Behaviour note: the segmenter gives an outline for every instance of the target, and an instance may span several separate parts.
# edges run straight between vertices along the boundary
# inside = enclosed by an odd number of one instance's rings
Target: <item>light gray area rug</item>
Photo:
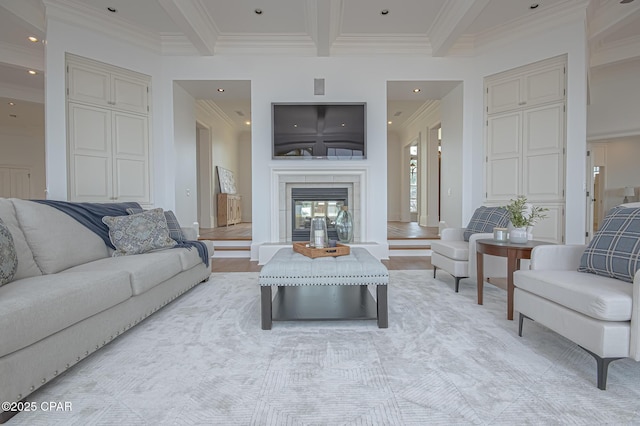
[[[517,321],[506,321],[506,292],[491,286],[485,286],[485,306],[477,306],[475,285],[464,279],[458,294],[453,291],[453,278],[443,273],[434,281],[431,271],[390,271],[389,302],[389,329],[378,329],[374,321],[345,321],[275,322],[271,332],[260,328],[260,299],[256,273],[216,273],[209,282],[198,286],[31,396],[33,401],[72,402],[72,412],[22,412],[7,423],[11,425],[62,424],[66,425],[121,424],[309,425],[544,424],[640,424],[640,363],[623,359],[610,365],[608,391],[597,390],[595,361],[576,345],[532,322],[526,320],[523,338],[517,337]]]

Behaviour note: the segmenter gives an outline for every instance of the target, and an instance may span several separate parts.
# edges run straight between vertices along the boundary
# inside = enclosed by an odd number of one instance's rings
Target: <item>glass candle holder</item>
[[[493,239],[496,241],[503,242],[507,241],[507,228],[501,228],[495,227],[493,231]]]
[[[327,223],[325,217],[315,217],[311,219],[310,230],[310,240],[309,246],[313,248],[324,248],[328,246]]]

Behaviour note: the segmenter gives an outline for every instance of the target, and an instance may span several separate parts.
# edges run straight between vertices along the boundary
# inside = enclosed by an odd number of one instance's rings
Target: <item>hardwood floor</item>
[[[393,222],[388,222],[388,239],[437,239],[438,227],[420,227],[417,223]],[[251,223],[240,223],[229,227],[207,228],[200,228],[200,240],[251,240]],[[257,261],[251,261],[245,258],[213,258],[212,263],[212,272],[259,272],[261,268]],[[429,256],[390,256],[389,260],[382,261],[389,270],[421,270],[432,269]]]
[[[245,258],[214,258],[212,261],[212,272],[259,272],[261,268],[257,261],[251,261]],[[392,257],[381,262],[390,270],[431,270],[432,266],[429,257],[410,256],[404,257]]]
[[[415,222],[400,222],[392,221],[387,223],[387,239],[438,239],[438,227],[426,227],[420,226]],[[199,239],[204,240],[251,240],[252,236],[252,224],[244,222],[226,227],[208,228],[200,228],[200,235]]]

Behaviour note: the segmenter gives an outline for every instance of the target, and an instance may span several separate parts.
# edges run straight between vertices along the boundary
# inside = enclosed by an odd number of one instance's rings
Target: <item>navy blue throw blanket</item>
[[[138,202],[106,203],[81,203],[52,200],[30,200],[51,206],[67,214],[103,239],[106,245],[115,250],[115,248],[109,237],[109,227],[101,221],[104,216],[128,216],[126,209],[131,208],[141,208]],[[204,264],[209,266],[208,248],[202,241],[178,241],[174,248],[185,248],[190,249],[194,247],[197,249],[199,256]]]

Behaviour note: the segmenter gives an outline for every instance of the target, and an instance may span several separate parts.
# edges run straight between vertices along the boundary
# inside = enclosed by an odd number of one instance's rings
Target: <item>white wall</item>
[[[30,198],[40,199],[45,198],[45,157],[44,126],[38,126],[20,127],[18,126],[0,126],[0,167],[8,167],[25,168],[29,169],[31,174],[30,185]]]
[[[177,169],[173,159],[174,129],[173,80],[209,80],[239,79],[252,81],[252,214],[254,243],[269,241],[273,211],[264,211],[271,199],[271,168],[284,166],[299,167],[306,163],[294,160],[289,162],[271,160],[271,102],[321,102],[367,101],[368,159],[353,164],[368,171],[364,187],[367,203],[363,208],[367,225],[363,238],[376,242],[386,242],[387,188],[386,85],[389,80],[458,80],[463,82],[464,94],[457,93],[455,104],[462,103],[462,135],[454,135],[460,142],[460,182],[449,181],[454,199],[447,207],[451,219],[462,224],[483,201],[484,177],[484,140],[483,77],[560,54],[568,54],[567,129],[567,218],[567,242],[583,242],[585,223],[584,198],[586,135],[586,37],[583,16],[549,31],[517,41],[511,39],[498,41],[495,48],[480,51],[472,58],[394,57],[392,61],[385,57],[307,57],[265,56],[243,57],[220,56],[167,58],[48,18],[46,66],[47,72],[46,99],[47,178],[51,198],[66,199],[66,148],[64,76],[64,55],[66,51],[150,75],[152,79],[154,203],[167,208],[174,208]],[[313,78],[326,78],[326,96],[313,96]],[[326,167],[349,168],[351,161],[326,161]],[[237,158],[231,162],[230,170],[237,166]]]
[[[590,104],[587,109],[588,116],[587,133],[589,140],[640,135],[640,60],[636,60],[598,68],[591,71],[589,82],[590,92]]]
[[[459,85],[443,98],[441,102],[442,135],[441,144],[442,149],[441,158],[441,220],[445,221],[449,227],[457,227],[466,226],[466,220],[463,225],[463,212],[462,208],[463,188],[463,84]]]
[[[402,160],[402,145],[400,137],[397,133],[388,133],[387,138],[387,190],[387,219],[390,221],[401,221],[401,206],[402,178],[402,170],[401,166]]]
[[[237,138],[237,150],[238,154],[237,171],[237,189],[242,198],[241,200],[242,210],[242,222],[252,222],[252,183],[251,160],[252,156],[251,147],[251,132],[241,132]]]
[[[629,199],[631,203],[639,200],[638,195],[640,188],[640,169],[639,165],[640,155],[640,136],[633,137],[629,137],[606,140],[605,149],[605,160],[604,164],[605,168],[604,205],[604,212],[617,205],[622,203],[624,197],[622,193],[624,187],[634,187],[636,191],[636,196]]]
[[[196,161],[197,157],[196,128],[195,99],[175,82],[173,88],[174,120],[174,167],[176,171],[175,176],[175,214],[181,226],[189,226],[197,220],[197,172]]]

